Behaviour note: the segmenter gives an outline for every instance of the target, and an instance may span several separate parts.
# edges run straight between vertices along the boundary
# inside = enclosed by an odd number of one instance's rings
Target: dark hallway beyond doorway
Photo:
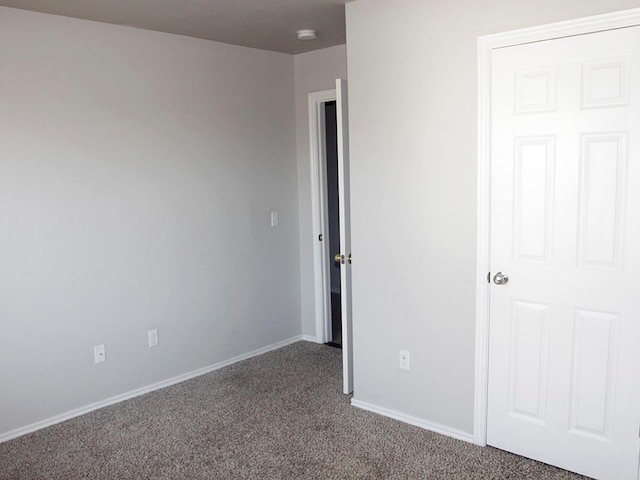
[[[335,100],[324,104],[325,131],[327,194],[327,205],[329,236],[329,248],[330,256],[329,261],[330,271],[331,305],[331,338],[328,344],[332,346],[341,348],[342,344],[341,305],[341,289],[340,264],[334,261],[334,255],[341,253],[340,238],[339,198],[338,181],[338,156],[337,133],[337,113]]]
[[[341,315],[341,297],[340,293],[331,292],[331,307],[332,337],[329,343],[331,346],[340,347],[341,349],[342,343]]]

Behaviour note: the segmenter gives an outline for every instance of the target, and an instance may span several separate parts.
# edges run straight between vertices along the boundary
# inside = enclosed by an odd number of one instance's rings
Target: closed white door
[[[638,479],[640,395],[640,26],[516,46],[494,50],[492,61],[492,152],[490,333],[488,419],[488,444],[599,479],[630,480]]]
[[[341,263],[341,305],[342,339],[343,371],[343,393],[348,394],[353,392],[352,307],[351,280],[351,242],[350,219],[350,196],[348,116],[347,82],[343,79],[336,79],[336,101],[338,152],[338,179]]]

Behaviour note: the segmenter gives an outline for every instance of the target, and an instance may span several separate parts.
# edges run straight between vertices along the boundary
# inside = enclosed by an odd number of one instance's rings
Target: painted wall
[[[236,356],[300,334],[300,304],[293,56],[117,26],[0,8],[0,233],[0,433]],[[93,345],[105,343],[108,362],[94,366]],[[147,329],[159,328],[160,347],[147,349]],[[280,227],[270,228],[270,211],[279,210]]]
[[[352,198],[353,305],[355,399],[411,416],[426,424],[440,425],[454,433],[472,433],[473,415],[476,255],[476,130],[477,126],[476,61],[477,36],[640,6],[640,0],[501,0],[448,2],[441,0],[357,0],[347,4],[347,50],[349,77]],[[411,351],[411,372],[398,369],[398,350]]]
[[[346,45],[341,45],[298,55],[294,57],[297,158],[298,190],[299,206],[300,270],[300,292],[302,327],[302,333],[315,338],[315,302],[313,260],[313,243],[318,236],[312,227],[311,184],[308,110],[308,94],[312,92],[335,89],[335,78],[347,78],[346,57]]]

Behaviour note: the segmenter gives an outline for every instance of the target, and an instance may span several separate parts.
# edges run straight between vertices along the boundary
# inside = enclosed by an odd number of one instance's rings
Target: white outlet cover
[[[98,345],[94,346],[94,360],[96,364],[105,362],[106,360],[106,351],[105,346],[103,343],[102,345]]]
[[[410,370],[410,352],[404,350],[400,350],[399,353],[399,368],[402,369],[406,370]]]
[[[149,348],[156,347],[157,347],[159,343],[158,331],[157,329],[153,329],[148,331],[148,344]]]

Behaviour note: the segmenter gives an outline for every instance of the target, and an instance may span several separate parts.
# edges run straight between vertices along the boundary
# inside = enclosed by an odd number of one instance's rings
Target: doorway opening
[[[348,394],[353,392],[353,379],[351,275],[351,246],[348,141],[347,82],[343,79],[336,79],[336,89],[310,93],[308,97],[311,171],[312,216],[314,232],[313,244],[315,301],[316,342],[337,346],[342,349],[343,370],[343,393]]]
[[[314,237],[314,265],[316,342],[325,344],[333,341],[333,334],[338,332],[338,328],[332,326],[332,291],[336,292],[335,273],[333,286],[331,280],[331,270],[336,269],[339,276],[339,267],[331,256],[335,243],[335,235],[339,235],[339,226],[332,228],[334,241],[332,245],[330,228],[328,175],[327,156],[333,156],[336,152],[337,145],[327,149],[327,130],[331,131],[328,136],[335,136],[337,126],[333,128],[327,128],[326,112],[328,103],[334,105],[333,113],[335,114],[336,90],[309,93],[309,111],[312,206]],[[335,122],[335,116],[330,113],[329,117]],[[339,298],[334,297],[336,303]],[[327,150],[333,151],[330,155]]]
[[[342,348],[341,299],[341,286],[340,263],[339,259],[340,245],[340,222],[338,176],[337,114],[335,101],[328,101],[323,104],[324,112],[325,173],[326,177],[327,222],[328,228],[329,256],[327,263],[329,267],[330,301],[331,308],[330,335],[327,344],[334,347]]]

